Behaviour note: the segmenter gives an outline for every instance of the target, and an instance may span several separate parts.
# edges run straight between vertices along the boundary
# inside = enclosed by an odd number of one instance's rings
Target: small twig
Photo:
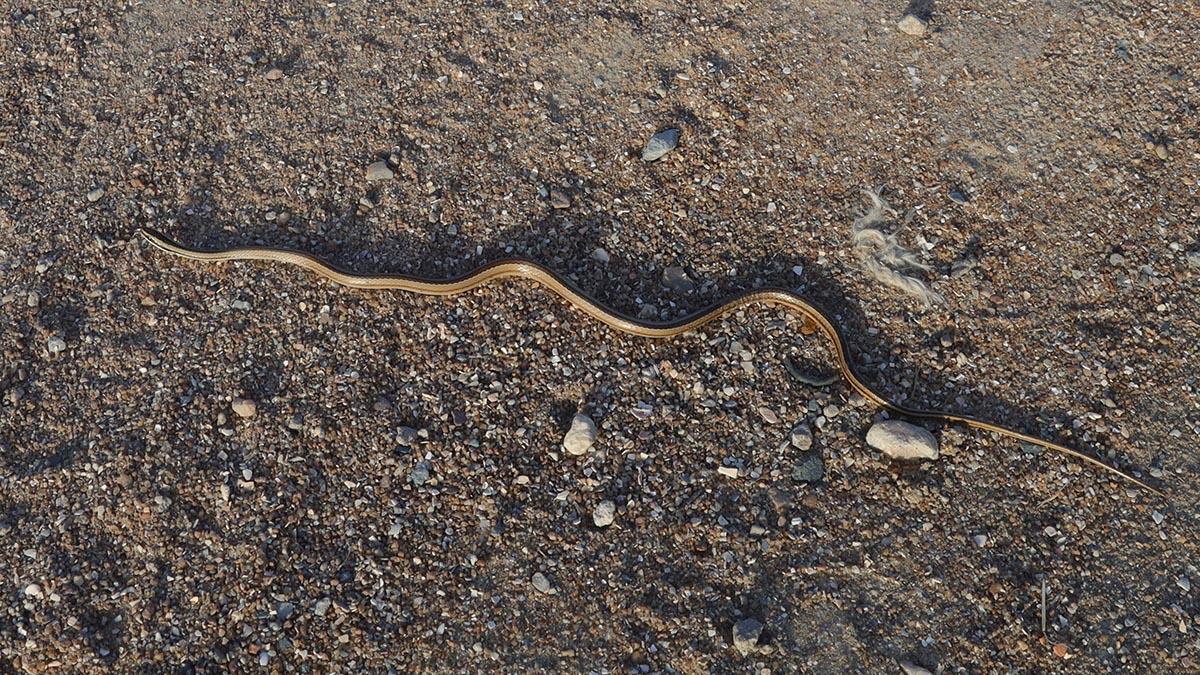
[[[1044,638],[1046,635],[1047,613],[1047,584],[1046,579],[1043,575],[1041,594],[1041,630]]]

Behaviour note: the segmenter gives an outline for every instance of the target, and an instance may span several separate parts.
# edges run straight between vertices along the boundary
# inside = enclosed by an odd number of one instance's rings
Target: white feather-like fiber
[[[864,188],[863,194],[867,201],[867,209],[854,220],[852,231],[852,243],[862,269],[874,280],[903,292],[922,301],[928,307],[945,299],[919,279],[901,272],[905,267],[927,271],[931,268],[919,260],[914,254],[901,244],[896,236],[881,229],[890,216],[897,215],[877,191]]]

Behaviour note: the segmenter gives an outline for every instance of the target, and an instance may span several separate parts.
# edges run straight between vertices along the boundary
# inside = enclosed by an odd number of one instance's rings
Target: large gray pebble
[[[868,444],[894,459],[937,459],[939,455],[937,440],[932,433],[921,427],[899,420],[885,420],[876,423],[869,429],[866,438]]]
[[[733,627],[732,634],[734,646],[744,657],[758,650],[758,642],[764,626],[760,621],[752,618],[748,618],[737,622]]]
[[[647,162],[654,161],[669,153],[677,146],[680,135],[679,129],[668,129],[657,133],[649,140],[644,149],[642,155],[642,160]]]

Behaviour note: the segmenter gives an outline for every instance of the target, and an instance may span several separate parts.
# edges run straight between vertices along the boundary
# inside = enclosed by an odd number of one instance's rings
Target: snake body
[[[930,420],[942,423],[958,423],[1052,450],[1087,463],[1156,494],[1163,494],[1142,481],[1095,458],[1068,447],[964,414],[912,408],[893,402],[870,387],[854,367],[842,332],[826,311],[809,299],[792,291],[780,288],[760,288],[741,292],[720,303],[670,322],[647,322],[609,309],[551,269],[528,259],[505,259],[490,263],[461,276],[447,279],[431,279],[400,274],[357,274],[307,253],[282,248],[251,246],[214,250],[201,250],[185,246],[151,228],[141,227],[141,234],[158,249],[186,259],[210,263],[241,260],[279,262],[301,267],[329,280],[348,287],[373,290],[393,289],[434,296],[450,296],[463,293],[495,280],[513,277],[534,281],[558,295],[576,309],[621,332],[648,338],[668,338],[694,330],[749,305],[775,305],[796,313],[813,322],[832,342],[839,372],[863,398],[877,406],[902,417]]]

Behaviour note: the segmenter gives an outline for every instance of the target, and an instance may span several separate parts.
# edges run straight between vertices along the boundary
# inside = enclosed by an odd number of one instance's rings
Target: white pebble
[[[614,502],[610,500],[605,500],[596,505],[593,511],[593,518],[594,524],[598,527],[606,527],[614,522],[615,518],[616,507]]]
[[[899,420],[885,420],[876,423],[869,429],[866,438],[868,444],[895,459],[937,459],[939,455],[937,440],[932,433],[921,427]]]
[[[231,403],[231,408],[235,414],[243,418],[249,418],[254,416],[256,412],[256,404],[253,400],[241,398],[235,398]]]
[[[567,453],[578,456],[587,452],[594,443],[597,437],[597,431],[595,423],[587,416],[582,414],[575,414],[571,426],[563,440],[563,448]]]
[[[66,350],[67,346],[66,342],[60,337],[55,336],[47,339],[47,350],[51,355],[58,354]]]

